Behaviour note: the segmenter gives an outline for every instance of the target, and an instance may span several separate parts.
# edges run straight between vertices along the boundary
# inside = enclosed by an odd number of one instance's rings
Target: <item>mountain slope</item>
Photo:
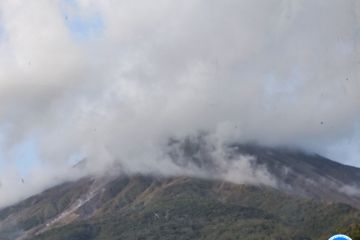
[[[261,146],[254,144],[233,144],[224,148],[224,153],[220,156],[213,154],[215,147],[210,145],[205,136],[200,135],[195,137],[189,137],[181,141],[172,141],[171,146],[170,154],[175,163],[181,166],[195,166],[197,170],[207,172],[211,176],[221,175],[222,168],[219,164],[219,158],[226,162],[227,166],[236,166],[235,162],[239,161],[239,156],[250,156],[254,159],[250,160],[251,169],[247,171],[252,172],[260,171],[261,174],[267,174],[275,183],[276,187],[282,191],[299,196],[313,198],[324,201],[335,201],[349,204],[356,208],[360,208],[360,169],[355,167],[347,166],[315,154],[307,153],[303,151],[295,150],[287,148],[273,148]],[[260,178],[259,174],[254,174],[252,178]],[[244,174],[241,170],[239,174]]]
[[[340,227],[346,227],[360,219],[360,211],[343,204],[327,204],[308,199],[304,199],[289,195],[267,187],[261,187],[240,185],[219,181],[214,181],[183,177],[158,179],[144,176],[135,177],[120,177],[110,180],[83,179],[75,183],[69,183],[53,188],[18,205],[1,211],[1,225],[5,226],[8,219],[18,219],[17,226],[18,239],[39,239],[48,240],[65,239],[69,240],[94,239],[100,240],[113,239],[317,239],[322,236],[328,236]],[[7,232],[3,227],[1,239],[17,239],[9,235],[9,226]],[[83,187],[89,189],[79,197],[79,193]],[[60,196],[64,190],[73,194]],[[54,209],[53,214],[49,214],[49,209]]]
[[[360,209],[360,169],[355,167],[348,166],[335,162],[316,154],[310,154],[300,151],[285,149],[260,147],[255,145],[232,145],[235,154],[246,154],[256,156],[256,165],[264,165],[271,175],[276,177],[278,188],[289,193],[302,196],[309,197],[325,201],[333,201],[346,203]]]
[[[228,148],[226,161],[237,161],[239,155],[250,155],[254,157],[251,163],[254,170],[259,167],[264,168],[277,180],[276,188],[262,185],[237,184],[215,179],[211,180],[192,177],[180,177],[128,176],[124,175],[100,178],[84,178],[77,181],[62,184],[10,207],[0,210],[0,240],[53,240],[62,239],[72,240],[155,239],[309,239],[326,239],[338,229],[357,235],[360,224],[359,198],[356,191],[359,180],[359,169],[339,164],[317,155],[311,155],[301,152],[282,149],[267,148],[254,145],[233,145]],[[201,169],[209,169],[216,177],[217,162],[208,151],[208,147],[199,142],[185,141],[177,146],[183,153],[183,158],[174,158],[177,164],[184,166],[191,163]]]

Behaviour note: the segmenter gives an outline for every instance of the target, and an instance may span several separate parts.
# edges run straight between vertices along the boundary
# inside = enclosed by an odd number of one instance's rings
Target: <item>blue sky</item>
[[[11,163],[13,167],[16,167],[19,172],[22,176],[26,176],[30,170],[37,166],[41,163],[38,154],[35,139],[31,138],[27,139],[10,150],[5,152],[3,148],[0,151],[0,175],[4,171],[5,165],[5,158],[11,159],[6,163]]]
[[[64,0],[65,4],[66,4],[74,10],[75,14],[71,14],[64,9],[63,8],[62,12],[65,22],[65,24],[72,34],[76,39],[85,41],[93,37],[101,35],[101,33],[104,27],[104,23],[102,17],[98,12],[94,12],[90,14],[82,17],[79,13],[79,6],[75,0]]]
[[[19,145],[15,148],[13,153],[15,161],[15,163],[21,175],[24,176],[33,168],[40,164],[40,160],[39,159],[35,140],[33,139],[28,139],[28,140]]]

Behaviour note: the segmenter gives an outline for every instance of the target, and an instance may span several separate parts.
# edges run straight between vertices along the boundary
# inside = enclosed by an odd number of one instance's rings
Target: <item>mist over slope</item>
[[[312,239],[325,238],[333,234],[336,229],[348,229],[352,224],[360,223],[360,193],[359,189],[360,169],[343,165],[320,156],[290,149],[270,148],[252,144],[243,145],[237,144],[229,146],[221,162],[215,159],[210,146],[206,145],[201,136],[180,141],[171,140],[169,153],[172,157],[174,164],[182,168],[188,175],[173,177],[157,174],[127,174],[117,167],[105,177],[93,176],[56,186],[17,204],[0,210],[0,239],[8,240],[43,239],[114,239],[119,236],[123,239],[145,238],[150,239],[179,239],[180,234],[184,239],[230,238],[234,239],[245,234],[250,239],[260,239],[265,236],[276,240],[281,236],[287,239]],[[85,161],[75,167],[82,168],[86,165]]]

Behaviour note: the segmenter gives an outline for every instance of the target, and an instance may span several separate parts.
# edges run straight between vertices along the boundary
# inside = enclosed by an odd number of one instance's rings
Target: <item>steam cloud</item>
[[[0,4],[0,125],[1,147],[4,157],[0,180],[0,206],[8,204],[55,183],[84,175],[76,169],[69,170],[69,160],[79,155],[87,158],[85,173],[98,173],[117,163],[123,171],[133,173],[141,172],[165,174],[196,173],[197,168],[182,168],[172,162],[166,154],[169,138],[182,139],[200,132],[206,132],[214,146],[221,146],[227,143],[255,141],[267,145],[291,145],[335,156],[339,156],[339,146],[355,146],[359,143],[360,97],[360,3],[355,0],[308,1],[304,0],[269,0],[239,0],[148,1],[144,0],[104,1],[86,0],[24,1],[2,0]],[[31,139],[35,142],[41,164],[30,171],[25,184],[20,183],[16,167],[10,152],[20,144]],[[225,169],[237,169],[245,174],[252,157],[246,156],[234,166],[222,165],[220,154],[219,166],[223,166],[222,177],[239,182],[273,182],[264,169],[252,175],[240,175]],[[352,165],[358,152],[354,151]]]

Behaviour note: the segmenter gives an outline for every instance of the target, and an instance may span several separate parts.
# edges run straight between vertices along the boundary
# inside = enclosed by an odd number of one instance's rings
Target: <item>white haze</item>
[[[1,174],[0,205],[6,205],[68,178],[81,177],[75,170],[68,171],[69,159],[76,155],[87,156],[86,173],[98,173],[119,162],[123,172],[138,173],[179,174],[193,170],[179,168],[168,159],[163,150],[170,137],[182,138],[200,131],[208,132],[217,145],[233,142],[255,141],[267,145],[289,145],[337,157],[347,149],[359,145],[360,93],[360,2],[353,0],[268,0],[194,0],[190,1],[144,0],[99,1],[95,0],[62,1],[58,0],[1,0],[0,5],[0,111],[1,147],[5,157]],[[34,139],[42,163],[30,172],[26,184],[20,183],[14,161],[8,153],[28,139]],[[264,174],[240,177],[233,170],[245,173],[250,167],[251,158],[230,167],[223,178],[241,182],[272,183],[271,177]],[[81,35],[68,27],[74,19],[89,20],[99,19],[99,26]],[[358,151],[352,150],[354,154],[338,161],[359,165]],[[259,175],[265,176],[263,180],[258,180]]]

